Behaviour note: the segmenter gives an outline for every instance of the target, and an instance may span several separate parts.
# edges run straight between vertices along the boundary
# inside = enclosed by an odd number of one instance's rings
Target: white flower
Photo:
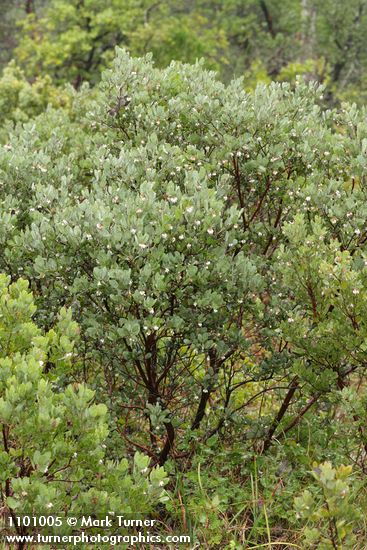
[[[352,291],[354,295],[358,295],[360,291],[356,288],[355,287]]]
[[[179,235],[179,239],[182,240],[184,239],[184,235],[180,234],[182,235]]]
[[[207,231],[208,234],[211,235],[215,232],[214,231],[212,228],[209,228]]]
[[[147,247],[147,245],[143,243],[139,243],[139,247],[142,249],[146,249]]]
[[[288,318],[288,323],[293,323],[294,321],[295,320],[291,317]]]
[[[170,202],[174,204],[177,202],[178,198],[176,197],[169,197],[168,201],[169,199],[169,203]]]
[[[356,235],[360,235],[361,231],[357,228],[354,232]]]
[[[45,506],[49,509],[53,507],[53,504],[50,502]]]
[[[96,224],[97,229],[102,230],[103,228],[103,224],[99,223]]]
[[[186,212],[191,213],[193,212],[193,206],[190,206],[186,208]]]
[[[164,481],[161,480],[159,483],[159,486],[163,487],[164,485]]]
[[[307,196],[305,200],[308,202],[310,202],[311,201],[311,197],[309,196]]]

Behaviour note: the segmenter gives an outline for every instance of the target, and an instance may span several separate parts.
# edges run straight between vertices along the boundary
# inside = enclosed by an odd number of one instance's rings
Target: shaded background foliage
[[[203,56],[208,66],[217,69],[225,80],[245,74],[250,87],[259,80],[294,80],[297,74],[304,74],[307,78],[326,83],[330,100],[351,98],[360,102],[364,100],[363,92],[367,63],[364,43],[367,27],[367,8],[365,0],[353,0],[347,3],[315,0],[288,0],[281,2],[266,0],[186,1],[115,0],[107,3],[102,0],[74,0],[67,2],[60,0],[20,0],[16,2],[2,1],[1,60],[3,67],[12,56],[31,80],[40,76],[50,76],[55,83],[71,82],[77,87],[85,80],[93,83],[99,80],[101,71],[112,59],[115,46],[126,46],[134,56],[153,51],[156,64],[166,66],[172,59],[192,62]]]

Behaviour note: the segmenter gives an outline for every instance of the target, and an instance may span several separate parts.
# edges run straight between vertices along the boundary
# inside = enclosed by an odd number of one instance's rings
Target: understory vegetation
[[[125,48],[95,46],[90,64],[81,66],[71,56],[88,52],[94,25],[111,25],[99,2],[80,3],[85,10],[94,6],[101,18],[90,18],[82,53],[71,39],[79,34],[71,25],[66,27],[75,52],[53,21],[61,12],[66,26],[76,4],[52,1],[39,19],[32,8],[22,23],[22,36],[0,80],[0,419],[1,506],[5,514],[124,514],[156,518],[159,532],[191,535],[191,548],[240,549],[244,548],[363,549],[366,541],[367,389],[364,378],[367,361],[367,182],[366,177],[367,127],[365,107],[340,102],[345,91],[334,81],[317,82],[309,75],[260,83],[250,91],[247,72],[240,78],[223,77],[228,65],[195,59],[173,60],[166,26],[181,23],[167,12],[160,31],[169,43],[159,48],[160,34],[146,41],[152,52],[136,58]],[[212,27],[205,25],[204,44],[220,46]],[[135,25],[126,45],[143,43]],[[112,5],[133,26],[122,1]],[[191,19],[201,25],[200,15],[185,14],[189,29]],[[104,34],[121,31],[125,23],[121,20]],[[316,35],[321,45],[327,31],[322,28]],[[127,3],[138,19],[137,8]],[[147,18],[144,33],[152,28]],[[22,527],[17,534],[33,532]]]

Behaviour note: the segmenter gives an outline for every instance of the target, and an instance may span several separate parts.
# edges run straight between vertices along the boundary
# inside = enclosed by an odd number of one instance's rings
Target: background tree
[[[225,39],[220,30],[212,29],[207,19],[199,12],[194,11],[188,13],[177,8],[180,4],[162,2],[152,3],[146,1],[142,3],[135,0],[116,0],[107,4],[101,0],[90,2],[79,1],[67,2],[56,0],[46,4],[39,17],[31,13],[22,22],[21,40],[15,54],[18,61],[30,76],[51,75],[57,83],[70,82],[77,87],[85,80],[94,82],[99,79],[101,70],[113,57],[113,52],[116,45],[126,45],[139,54],[153,51],[158,62],[166,65],[172,58],[193,62],[200,57],[214,57],[221,43],[225,44]]]
[[[246,75],[247,85],[253,87],[258,80],[274,79],[293,82],[298,74],[325,83],[328,88],[326,97],[330,102],[351,97],[359,102],[365,101],[360,95],[366,75],[366,59],[363,46],[367,20],[365,0],[354,0],[346,6],[340,2],[319,2],[315,0],[288,0],[280,4],[271,0],[256,0],[216,2],[201,0],[197,2],[138,2],[134,0],[117,0],[107,3],[101,0],[91,2],[51,0],[45,1],[4,5],[5,20],[3,65],[10,59],[12,50],[17,61],[29,79],[48,76],[58,84],[68,82],[77,87],[84,81],[98,82],[101,70],[112,60],[115,46],[127,46],[133,54],[141,55],[152,51],[157,64],[165,67],[172,59],[193,62],[203,56],[208,67],[219,69],[222,79],[228,81],[234,76]]]

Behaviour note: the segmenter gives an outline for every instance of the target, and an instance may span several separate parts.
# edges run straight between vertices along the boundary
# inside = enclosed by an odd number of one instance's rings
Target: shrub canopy
[[[206,438],[219,430],[230,433],[240,426],[243,437],[267,448],[281,429],[292,430],[315,403],[329,400],[330,392],[347,384],[349,376],[364,367],[366,334],[362,308],[365,292],[365,159],[367,138],[364,115],[352,106],[336,111],[321,108],[322,89],[314,84],[259,86],[254,94],[245,93],[241,79],[225,86],[199,64],[193,66],[174,63],[164,70],[155,68],[149,56],[138,60],[119,49],[112,69],[105,72],[97,91],[86,87],[71,93],[68,108],[51,107],[32,121],[18,126],[0,152],[1,204],[1,243],[0,268],[15,277],[26,276],[38,300],[37,322],[47,328],[53,325],[61,307],[70,307],[82,333],[72,373],[63,376],[88,383],[111,410],[117,447],[123,442],[144,447],[156,462],[163,463],[170,454],[179,454],[188,438]],[[253,413],[251,402],[259,392],[284,398],[286,405],[276,413],[265,409],[261,417]]]

